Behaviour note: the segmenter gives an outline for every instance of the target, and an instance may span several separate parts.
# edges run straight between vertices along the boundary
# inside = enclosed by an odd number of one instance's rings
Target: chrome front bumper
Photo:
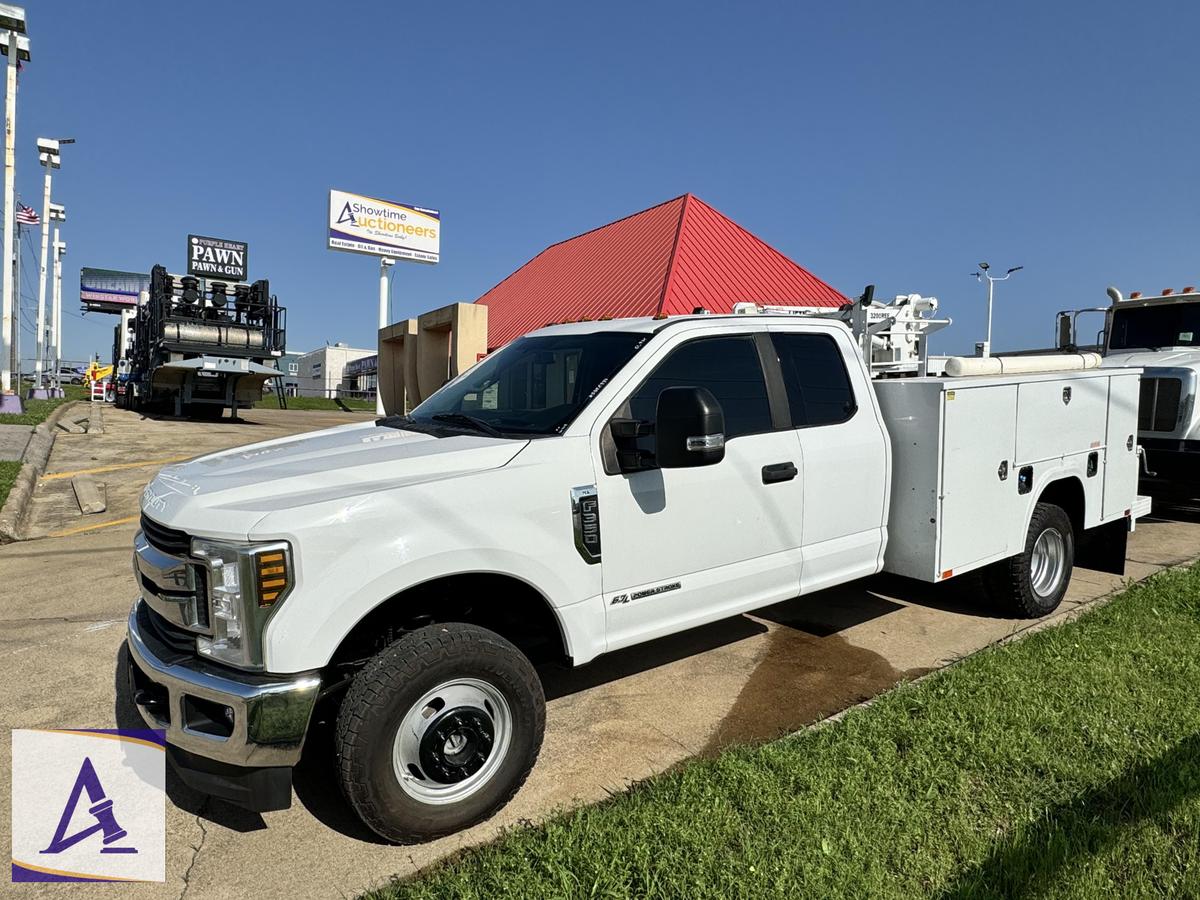
[[[299,759],[312,711],[322,683],[318,673],[277,676],[240,672],[214,664],[165,644],[154,632],[146,602],[140,598],[134,605],[128,620],[129,676],[136,706],[150,728],[165,729],[168,744],[209,759],[242,767],[293,766]]]

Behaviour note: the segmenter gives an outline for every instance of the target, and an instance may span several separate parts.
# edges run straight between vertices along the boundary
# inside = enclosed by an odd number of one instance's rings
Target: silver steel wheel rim
[[[442,683],[425,694],[405,713],[393,741],[393,766],[395,777],[406,794],[424,803],[443,804],[459,802],[473,795],[491,780],[505,758],[512,740],[513,722],[509,705],[498,689],[484,681],[472,678],[462,678]],[[430,740],[442,736],[430,729],[446,728],[446,721],[457,711],[457,718],[489,723],[493,740],[480,767],[462,779],[448,783],[438,780],[427,765]],[[462,730],[451,727],[446,739],[433,741],[448,758],[463,750],[471,740]],[[423,759],[422,747],[427,751]]]
[[[1056,529],[1050,528],[1042,532],[1035,542],[1031,555],[1030,578],[1032,589],[1040,597],[1048,597],[1053,595],[1061,584],[1066,569],[1066,544],[1063,535]]]

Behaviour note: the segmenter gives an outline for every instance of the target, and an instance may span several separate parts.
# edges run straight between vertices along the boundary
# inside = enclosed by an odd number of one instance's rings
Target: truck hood
[[[504,466],[526,446],[528,441],[465,435],[442,437],[378,426],[371,421],[229,449],[163,468],[143,491],[142,511],[163,525],[209,536],[246,536],[255,523],[271,512],[443,479]]]
[[[1142,350],[1118,351],[1109,354],[1102,360],[1102,367],[1200,367],[1200,349],[1183,349],[1154,351],[1142,348]]]

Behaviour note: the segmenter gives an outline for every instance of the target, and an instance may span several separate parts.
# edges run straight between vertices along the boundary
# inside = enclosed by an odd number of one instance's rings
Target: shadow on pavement
[[[570,669],[560,665],[545,665],[539,668],[547,701],[553,700],[713,650],[766,632],[767,627],[744,616],[738,615],[679,633],[609,653],[580,668]]]

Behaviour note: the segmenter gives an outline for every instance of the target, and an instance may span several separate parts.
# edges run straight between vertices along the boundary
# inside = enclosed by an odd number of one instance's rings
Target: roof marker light
[[[1195,290],[1195,286],[1189,285],[1182,288],[1182,293],[1194,293],[1196,289]]]
[[[1139,299],[1142,295],[1142,291],[1134,291],[1129,294],[1129,299]]]
[[[1166,288],[1161,291],[1162,296],[1166,296],[1171,295],[1175,292],[1173,288]]]

